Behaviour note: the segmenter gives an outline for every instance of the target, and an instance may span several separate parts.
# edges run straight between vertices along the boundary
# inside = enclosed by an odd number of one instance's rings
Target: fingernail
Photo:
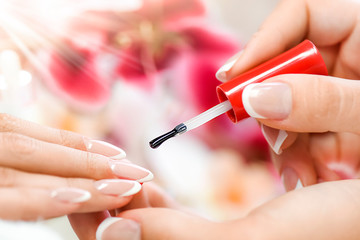
[[[303,188],[303,186],[300,180],[300,178],[297,182],[295,189],[295,190]]]
[[[226,73],[233,67],[235,63],[239,58],[242,53],[242,51],[239,52],[226,61],[226,63],[222,66],[220,68],[216,73],[216,77],[218,80],[223,82],[227,80]]]
[[[286,191],[290,191],[298,187],[302,187],[302,184],[296,172],[291,168],[286,168],[284,169],[283,169],[281,177],[282,180]]]
[[[96,232],[96,239],[99,240],[140,240],[141,238],[141,230],[140,226],[137,222],[127,219],[119,218],[115,217],[111,217],[104,220],[99,226]]]
[[[118,160],[122,159],[126,157],[126,154],[124,150],[109,143],[102,141],[96,140],[92,140],[84,136],[83,140],[88,152],[100,154],[111,158],[117,160]]]
[[[354,169],[347,164],[342,163],[338,162],[331,162],[327,164],[327,168],[336,173],[339,177],[339,178],[343,180],[348,179],[352,179],[357,178],[357,175]]]
[[[279,120],[284,119],[290,114],[292,107],[292,96],[291,89],[289,85],[284,83],[257,83],[255,84],[250,84],[245,87],[242,95],[242,99],[244,107],[247,113],[252,117],[257,118],[270,119],[274,119]]]
[[[153,174],[148,170],[139,166],[129,163],[121,161],[110,161],[109,163],[112,170],[115,175],[121,178],[129,179],[131,180],[135,180],[141,183],[144,182],[151,181],[153,178]]]
[[[121,197],[129,196],[133,195],[137,193],[141,190],[141,184],[138,182],[129,180],[115,179],[103,179],[105,180],[100,180],[95,182],[94,184],[95,188],[101,192],[102,193],[107,195],[111,195]]]
[[[281,146],[282,146],[288,135],[286,131],[284,130],[280,130],[269,127],[265,125],[261,124],[261,129],[264,136],[269,145],[276,154],[280,155],[282,152]]]
[[[87,201],[91,198],[91,193],[87,191],[81,189],[75,188],[58,188],[60,189],[56,189],[51,192],[51,197],[55,199],[63,202],[74,203],[86,202]]]

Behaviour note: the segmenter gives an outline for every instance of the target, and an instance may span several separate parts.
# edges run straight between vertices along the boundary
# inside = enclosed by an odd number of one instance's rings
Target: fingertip
[[[256,61],[255,63],[250,63],[257,59],[254,57],[249,56],[249,51],[248,47],[251,42],[249,42],[244,48],[242,51],[241,58],[237,59],[237,60],[233,65],[227,72],[227,79],[229,80],[235,77],[251,68],[251,67],[256,65]]]
[[[296,190],[303,188],[303,185],[300,179],[297,181],[297,183],[295,189]]]
[[[252,37],[246,45],[244,51],[240,60],[236,62],[227,74],[228,80],[236,76],[240,73],[244,72],[280,54],[303,40],[306,35],[307,25],[307,9],[304,1],[281,1],[275,9],[266,19],[262,24],[259,29]]]
[[[117,222],[122,220],[122,218],[114,217],[109,217],[102,221],[101,223],[98,227],[96,233],[96,238],[97,240],[101,240],[103,234],[109,226]]]
[[[287,192],[295,189],[299,183],[300,182],[301,184],[301,181],[298,176],[298,174],[294,169],[290,167],[287,167],[283,169],[281,175],[281,179],[283,183],[284,187]]]
[[[105,219],[99,226],[96,232],[96,239],[99,240],[125,239],[138,240],[142,239],[141,238],[141,229],[140,225],[136,222],[131,220],[117,217],[112,217]]]
[[[283,150],[282,146],[283,144],[286,140],[288,136],[288,134],[286,131],[269,127],[261,123],[261,129],[264,137],[275,154],[279,155],[281,154]]]
[[[300,166],[295,164],[293,165],[286,163],[287,164],[282,167],[280,174],[281,172],[281,179],[283,183],[284,187],[287,192],[289,191],[298,189],[312,185],[317,183],[317,175],[315,171],[309,166]]]
[[[291,144],[286,146],[283,150],[282,154],[280,155],[273,154],[272,156],[274,163],[275,167],[278,169],[286,191],[289,191],[301,186],[305,187],[311,185],[316,184],[318,176],[313,162],[312,157],[307,148],[309,139],[308,134],[301,134],[289,132],[289,135],[287,141]]]
[[[227,75],[229,71],[239,59],[242,54],[243,51],[241,51],[239,52],[227,60],[219,69],[216,73],[215,76],[219,81],[224,82],[228,80],[228,79]]]
[[[89,138],[85,137],[83,137],[84,144],[86,147],[87,151],[92,152],[90,153],[95,153],[103,155],[115,160],[121,160],[125,158],[126,154],[124,150],[114,145],[104,141],[97,140],[93,140]]]

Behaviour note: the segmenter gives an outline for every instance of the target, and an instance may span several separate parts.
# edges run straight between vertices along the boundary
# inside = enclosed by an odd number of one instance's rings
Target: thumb
[[[296,132],[325,132],[329,131],[338,132],[347,132],[360,133],[360,126],[358,123],[360,103],[360,82],[358,81],[318,75],[292,74],[275,76],[267,80],[262,83],[249,85],[245,88],[242,96],[245,109],[249,115],[256,118],[264,124],[271,127]]]
[[[219,70],[215,76],[221,81],[225,81],[231,79],[248,70],[276,56],[299,43],[305,38],[308,25],[308,15],[309,13],[307,3],[304,1],[279,1],[278,5],[262,24],[257,33],[255,33],[246,46],[243,51],[237,54],[227,61]]]
[[[114,218],[108,218],[99,226],[96,234],[97,239],[106,240],[115,239],[119,240],[126,239],[136,240],[141,239],[155,239],[159,240],[164,239],[170,239],[174,240],[179,239],[183,240],[192,239],[222,239],[224,233],[223,224],[211,222],[198,216],[189,215],[180,211],[163,208],[146,208],[140,209],[126,211]]]

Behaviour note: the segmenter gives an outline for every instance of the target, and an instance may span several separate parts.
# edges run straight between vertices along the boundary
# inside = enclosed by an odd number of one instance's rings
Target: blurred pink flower
[[[119,63],[117,70],[119,76],[126,81],[132,82],[144,87],[152,86],[158,73],[165,69],[171,68],[173,63],[179,56],[183,52],[192,47],[194,39],[197,45],[202,45],[202,40],[206,46],[205,41],[216,41],[216,39],[200,39],[200,42],[193,38],[193,34],[187,32],[184,28],[189,21],[194,22],[201,20],[205,21],[205,9],[201,0],[170,0],[166,1],[158,0],[147,0],[139,11],[127,19],[131,24],[131,28],[126,27],[116,35],[116,39],[121,47],[121,51],[119,51]],[[207,24],[203,23],[199,29],[204,28],[209,28]]]
[[[109,43],[108,33],[98,26],[91,27],[87,24],[83,24],[79,21],[73,20],[75,23],[66,28],[65,35],[56,40],[55,49],[42,51],[47,67],[49,76],[43,76],[43,81],[50,90],[67,103],[71,107],[82,112],[91,112],[99,110],[107,104],[111,94],[111,88],[115,74],[103,67],[105,58],[110,55],[106,49]],[[111,65],[111,61],[105,63]]]
[[[88,10],[77,16],[69,19],[60,44],[57,44],[58,48],[49,54],[48,66],[51,77],[43,79],[48,87],[72,106],[79,110],[86,111],[97,110],[106,104],[110,96],[111,84],[118,78],[128,81],[136,82],[149,87],[153,75],[170,66],[172,59],[176,58],[177,54],[181,49],[177,32],[168,31],[164,26],[174,24],[177,20],[204,16],[204,5],[198,0],[145,0],[140,9],[129,11],[104,11]],[[103,73],[104,69],[100,67],[103,55],[112,55],[111,63],[106,63],[114,68],[105,70],[108,72]]]
[[[84,48],[81,49],[77,48],[76,50],[72,50],[72,54],[65,56],[63,54],[54,52],[50,55],[50,59],[48,68],[54,79],[54,82],[48,79],[47,83],[51,90],[70,104],[77,109],[81,109],[83,111],[90,111],[99,109],[106,104],[110,96],[111,89],[109,80],[104,78],[98,70],[97,72],[97,61],[98,53]]]
[[[60,48],[50,54],[50,60],[48,65],[52,78],[45,80],[49,87],[72,106],[85,111],[97,110],[106,105],[111,95],[111,87],[115,80],[126,81],[149,92],[158,84],[163,84],[163,81],[157,81],[165,70],[171,74],[167,76],[170,89],[179,98],[183,105],[187,106],[197,113],[204,111],[218,103],[215,88],[220,83],[215,77],[216,71],[227,59],[240,50],[240,46],[238,42],[232,35],[209,23],[203,2],[199,0],[144,0],[142,5],[139,9],[130,11],[87,11],[69,20],[62,43]],[[216,147],[228,147],[242,151],[244,155],[250,159],[257,158],[263,158],[267,148],[256,121],[250,119],[235,125],[225,116],[221,116],[195,132],[211,146]]]

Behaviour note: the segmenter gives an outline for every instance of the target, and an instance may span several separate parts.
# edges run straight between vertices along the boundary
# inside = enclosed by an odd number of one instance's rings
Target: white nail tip
[[[303,186],[300,180],[301,179],[298,179],[295,189],[295,190],[303,188]]]
[[[134,180],[133,184],[134,182],[134,186],[131,189],[126,192],[122,194],[121,193],[121,197],[124,197],[133,195],[137,193],[141,190],[141,184],[139,182],[135,182]]]
[[[250,84],[244,88],[242,95],[242,100],[244,107],[246,111],[250,116],[254,118],[265,119],[265,117],[257,113],[253,108],[250,103],[250,95],[253,88],[257,85],[259,84],[255,83],[254,84]]]
[[[220,68],[216,73],[216,75],[215,75],[217,79],[221,81],[225,81],[226,79],[226,72],[230,70],[235,63],[237,59],[235,59],[225,64],[221,67]]]
[[[91,193],[89,192],[84,192],[83,196],[80,197],[71,201],[74,203],[79,203],[88,201],[91,197]]]
[[[141,179],[137,180],[137,181],[141,183],[146,182],[153,180],[154,176],[152,172],[149,171],[147,176]]]
[[[261,130],[263,134],[269,145],[276,154],[279,155],[283,152],[282,151],[281,147],[284,142],[286,139],[288,135],[286,131],[282,130],[277,130],[279,131],[278,135],[274,144],[272,144],[272,142],[269,138],[269,137],[264,128],[264,126],[265,125],[261,124]]]
[[[102,236],[104,232],[108,227],[116,222],[123,220],[122,218],[112,217],[108,218],[106,218],[99,226],[97,229],[96,234],[96,238],[97,240],[101,240],[102,238]]]
[[[126,155],[125,151],[120,148],[115,146],[112,144],[108,143],[104,141],[96,140],[91,140],[89,144],[88,145],[91,149],[92,143],[97,143],[108,147],[114,149],[114,150],[119,152],[120,153],[114,156],[111,156],[109,157],[115,160],[119,160],[122,159],[126,157]]]
[[[115,160],[121,160],[126,157],[126,153],[124,152],[122,153],[121,153],[115,156],[114,156],[109,157]]]
[[[93,145],[91,141],[88,137],[83,137],[83,141],[87,150],[91,149]]]
[[[327,164],[327,166],[330,170],[334,171],[338,171],[343,173],[348,176],[356,176],[356,173],[353,168],[346,164],[342,163],[335,162],[331,162]]]
[[[131,166],[132,168],[136,168],[142,171],[147,173],[147,174],[144,178],[138,179],[133,179],[136,181],[141,183],[145,182],[150,181],[154,178],[154,176],[152,172],[142,167],[135,165],[131,163],[122,162],[118,161],[112,161],[110,162],[109,162],[111,170],[116,174],[116,168],[119,166]]]
[[[226,72],[230,70],[234,65],[239,58],[242,52],[241,50],[240,52],[236,54],[232,57],[222,66],[220,68],[216,73],[215,75],[218,80],[222,81],[226,81]]]
[[[222,82],[226,81],[226,72],[221,68],[216,72],[215,76],[218,80]]]
[[[286,131],[282,130],[280,130],[277,138],[275,143],[273,147],[274,152],[279,155],[280,153],[281,155],[282,151],[281,147],[284,142],[286,139],[288,135]]]

